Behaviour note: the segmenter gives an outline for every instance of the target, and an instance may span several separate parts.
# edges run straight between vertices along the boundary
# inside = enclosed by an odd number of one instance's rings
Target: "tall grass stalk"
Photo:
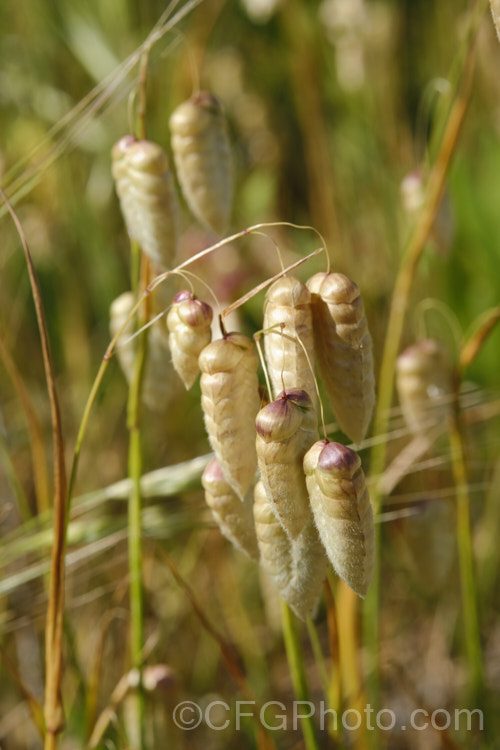
[[[285,648],[292,682],[297,700],[308,705],[310,701],[310,695],[304,665],[304,659],[296,624],[295,618],[291,610],[285,602],[281,599],[281,606],[282,624]],[[303,735],[306,750],[319,750],[320,746],[317,737],[312,716],[304,715],[300,724]]]
[[[478,698],[483,684],[484,676],[478,614],[478,604],[473,555],[470,513],[470,502],[464,445],[460,421],[458,399],[456,399],[449,433],[453,474],[456,488],[456,525],[463,615],[464,619],[465,641],[465,647],[468,663],[470,679],[470,696],[472,700]]]
[[[143,616],[142,543],[142,522],[141,517],[142,497],[141,480],[143,463],[141,429],[141,397],[143,378],[148,352],[148,329],[146,328],[139,337],[136,353],[134,375],[129,390],[127,409],[127,424],[129,432],[128,470],[131,488],[128,504],[128,531],[130,610],[130,651],[132,667],[138,670],[139,681],[132,704],[134,713],[133,723],[128,729],[137,733],[131,738],[133,747],[142,750],[146,747],[145,730],[145,697],[142,682],[142,671],[144,636]],[[140,297],[146,288],[149,280],[149,262],[141,252],[137,241],[132,241],[131,246],[131,285],[136,297]],[[147,67],[149,47],[147,47],[141,60],[139,84],[139,93],[140,107],[138,115],[139,138],[146,138],[146,99]],[[147,323],[149,312],[149,300],[140,308],[138,316],[138,327]]]
[[[456,508],[457,540],[459,556],[462,605],[464,616],[465,646],[469,669],[471,685],[470,689],[471,699],[478,699],[484,684],[484,672],[478,613],[478,597],[474,565],[471,527],[469,486],[460,401],[461,374],[472,362],[479,353],[487,338],[500,319],[500,307],[487,312],[481,320],[481,324],[470,337],[461,350],[458,368],[454,375],[453,390],[452,416],[449,433],[452,466],[456,490]]]
[[[361,716],[366,703],[362,685],[359,660],[359,596],[341,580],[335,581],[333,572],[329,571],[329,581],[335,600],[337,612],[339,651],[339,662],[342,702],[343,707],[357,712]],[[367,747],[366,726],[363,724],[358,731],[353,733],[353,747],[357,750],[363,750]]]
[[[0,193],[14,222],[24,250],[31,290],[37,318],[46,382],[50,405],[53,445],[53,543],[51,559],[51,573],[45,635],[45,700],[44,705],[45,733],[44,750],[54,750],[57,746],[57,738],[64,725],[64,717],[61,697],[65,565],[64,561],[65,547],[67,492],[64,447],[61,417],[44,309],[39,285],[30,250],[20,222],[4,191],[0,187]]]
[[[143,622],[142,548],[142,529],[141,516],[142,496],[141,489],[142,463],[142,450],[140,424],[140,398],[142,378],[147,354],[147,336],[141,335],[137,351],[134,377],[129,392],[128,413],[129,447],[128,467],[131,487],[128,505],[128,535],[130,602],[130,645],[132,666],[138,670],[141,676],[143,645],[144,641]],[[133,745],[141,750],[145,747],[145,704],[141,678],[135,698],[137,729],[137,736],[133,738]]]
[[[424,248],[434,223],[444,190],[449,169],[468,107],[472,84],[474,66],[475,34],[471,39],[465,62],[460,88],[449,113],[439,151],[428,181],[426,200],[408,241],[398,272],[392,297],[379,378],[379,390],[374,421],[374,434],[379,435],[387,434],[394,383],[395,365],[400,346],[411,289]],[[364,614],[364,639],[367,649],[367,685],[370,703],[376,711],[380,705],[380,681],[378,661],[379,627],[378,618],[380,591],[380,567],[376,564],[374,579],[365,601]],[[387,443],[383,440],[372,447],[370,467],[372,475],[378,478],[382,477],[386,463]],[[383,495],[375,483],[371,496],[375,512],[379,512]],[[380,547],[381,524],[376,524],[376,546],[377,554]]]

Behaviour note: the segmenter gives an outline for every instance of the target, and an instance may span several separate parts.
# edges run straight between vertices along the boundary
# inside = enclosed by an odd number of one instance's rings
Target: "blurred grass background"
[[[404,202],[401,186],[408,174],[426,175],[436,120],[453,90],[455,70],[470,6],[458,0],[341,0],[303,1],[209,0],[202,2],[152,51],[148,82],[147,136],[168,148],[168,113],[192,92],[194,66],[202,84],[222,100],[229,121],[236,171],[234,231],[256,222],[281,220],[313,225],[327,240],[334,268],[351,276],[361,286],[379,365],[391,291],[413,215]],[[140,45],[165,7],[161,2],[33,0],[0,4],[0,182],[15,204],[33,252],[46,310],[69,455],[89,390],[108,342],[109,304],[130,285],[129,247],[110,175],[110,148],[129,129],[126,97],[136,82],[137,68],[91,119],[67,114]],[[262,594],[257,568],[233,551],[211,526],[196,479],[188,492],[151,495],[144,511],[145,536],[146,632],[152,640],[148,663],[169,664],[177,678],[148,697],[151,747],[254,747],[251,724],[241,732],[210,732],[202,727],[187,736],[171,725],[171,707],[182,698],[233,700],[234,688],[213,638],[204,629],[160,556],[166,549],[222,635],[235,643],[254,691],[262,701],[292,699],[273,594]],[[381,655],[384,705],[405,716],[410,707],[468,707],[453,519],[454,488],[445,438],[431,449],[432,462],[406,477],[385,505],[392,508],[417,502],[425,512],[384,524],[382,554]],[[464,334],[481,314],[500,300],[500,46],[487,13],[480,28],[472,98],[441,209],[414,284],[403,344],[412,343],[422,326],[421,300],[439,299]],[[37,517],[31,453],[24,412],[4,363],[0,371],[2,462],[0,477],[0,746],[5,750],[42,746],[29,713],[29,698],[43,699],[43,632],[50,539],[46,520]],[[129,665],[125,501],[100,498],[79,508],[69,539],[64,694],[67,725],[61,748],[84,748],[98,715]],[[459,732],[382,733],[380,746],[393,748],[494,747],[500,704],[500,642],[497,535],[500,521],[498,486],[500,329],[494,331],[466,376],[484,415],[468,428],[467,440],[486,682],[482,699],[489,731],[478,738]],[[34,311],[19,241],[6,215],[1,216],[0,337],[28,392],[50,454],[50,422]],[[126,383],[113,359],[98,395],[83,448],[76,495],[93,492],[127,476]],[[167,416],[146,412],[144,420],[145,472],[207,454],[197,384],[189,394],[178,391]],[[278,270],[269,242],[256,236],[196,267],[221,295],[232,300]],[[312,233],[273,231],[288,263],[318,246]],[[457,350],[447,318],[436,309],[425,315],[426,332],[442,339],[453,357]],[[181,258],[212,241],[186,212]],[[127,702],[107,731],[107,747],[126,748]],[[242,324],[250,333],[261,326],[262,294],[242,309]],[[273,733],[277,747],[301,747],[299,733]],[[319,676],[306,641],[306,656],[313,695],[320,694]],[[388,444],[391,458],[410,440],[404,432]],[[322,608],[317,629],[327,651],[327,618]],[[299,271],[304,279],[323,266],[318,258]],[[396,410],[392,428],[402,425]]]

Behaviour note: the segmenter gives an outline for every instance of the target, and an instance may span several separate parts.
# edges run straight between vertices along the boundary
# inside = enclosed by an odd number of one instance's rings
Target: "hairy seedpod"
[[[371,335],[368,330],[363,303],[357,285],[341,273],[315,274],[307,283],[312,296],[312,304],[315,348],[320,375],[328,398],[342,430],[350,439],[357,443],[365,437],[371,418],[375,401],[374,370]]]
[[[360,458],[353,450],[341,444],[322,440],[314,444],[307,453],[304,459],[304,471],[316,527],[329,559],[335,571],[360,597],[364,598],[368,590],[373,574],[375,558],[375,539],[373,515]]]
[[[199,356],[199,366],[202,373],[200,382],[201,388],[201,403],[204,414],[206,428],[212,448],[228,483],[242,500],[253,482],[257,466],[254,431],[255,418],[260,406],[257,371],[259,362],[253,342],[247,337],[239,333],[229,333],[223,338],[212,342],[205,347]]]
[[[143,376],[141,396],[143,401],[150,410],[163,412],[176,391],[172,375],[172,369],[170,363],[170,350],[168,344],[168,337],[160,320],[148,328],[147,357]],[[135,366],[135,360],[138,338],[131,338],[134,333],[134,322],[132,318],[127,324],[118,339],[116,351],[119,362],[128,383],[132,382]],[[136,301],[132,292],[125,292],[114,300],[110,308],[110,333],[114,338],[130,313]]]
[[[328,562],[312,519],[306,525],[295,541],[290,540],[275,514],[262,482],[258,482],[255,488],[253,509],[261,566],[273,581],[281,596],[301,619],[314,615],[321,593],[323,581],[326,575]]]
[[[121,207],[129,235],[138,242],[141,248],[155,264],[162,268],[168,268],[172,263],[176,248],[180,229],[180,209],[166,153],[158,144],[145,140],[137,140],[130,136],[124,136],[112,149],[112,170]]]
[[[423,339],[405,350],[397,359],[396,375],[397,389],[400,403],[404,418],[411,432],[415,434],[421,433],[447,418],[450,406],[449,399],[451,374],[444,350],[440,343],[432,339]]]
[[[211,341],[211,324],[213,316],[212,308],[206,303],[198,299],[189,291],[183,290],[176,294],[167,317],[167,327],[169,331],[169,342],[174,368],[182,380],[187,390],[192,387],[199,372],[198,359],[201,352]]]
[[[202,477],[202,484],[205,490],[206,501],[211,510],[212,514],[222,533],[233,545],[253,559],[258,559],[259,555],[253,517],[252,504],[247,496],[242,502],[224,478],[223,472],[216,459],[213,459],[204,470]]]
[[[313,408],[316,408],[316,390],[314,376],[314,345],[311,308],[311,295],[306,286],[296,278],[288,276],[279,279],[271,285],[266,295],[264,307],[264,330],[273,329],[265,334],[264,343],[265,355],[274,398],[282,391],[292,388],[305,390],[312,400]],[[309,358],[309,363],[304,348]]]
[[[318,438],[315,412],[310,398],[304,390],[291,389],[282,393],[280,397],[266,406],[258,413],[255,424],[257,432],[256,445],[259,469],[262,482],[273,510],[289,537],[293,540],[297,538],[311,517],[308,497],[302,465],[304,456],[311,444]]]
[[[206,92],[199,92],[176,108],[170,118],[171,142],[178,178],[184,195],[191,211],[201,222],[219,234],[225,231],[229,222],[232,205],[233,190],[232,163],[225,121],[220,104],[214,96]]]

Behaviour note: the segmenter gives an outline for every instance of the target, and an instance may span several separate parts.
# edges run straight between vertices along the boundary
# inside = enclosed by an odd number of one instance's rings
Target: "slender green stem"
[[[282,601],[281,604],[282,624],[286,653],[295,694],[298,701],[304,703],[305,711],[300,723],[304,739],[306,750],[319,750],[319,746],[312,718],[312,715],[308,715],[308,709],[310,706],[310,698],[304,666],[304,662],[303,655],[298,635],[294,616],[287,604]]]
[[[128,535],[130,594],[130,642],[132,666],[141,672],[143,655],[144,634],[143,629],[142,545],[142,534],[141,511],[142,500],[141,487],[142,465],[142,447],[140,427],[140,398],[142,378],[147,354],[147,338],[144,334],[139,339],[134,377],[130,387],[128,406],[129,448],[128,469],[132,485],[129,498],[128,513]],[[141,679],[136,695],[135,709],[137,724],[137,736],[135,740],[140,750],[145,747],[145,705]]]
[[[439,152],[428,182],[426,202],[411,234],[399,268],[392,299],[379,378],[379,392],[374,421],[374,434],[382,435],[387,433],[393,391],[396,360],[400,346],[412,285],[424,247],[433,225],[442,198],[448,172],[468,106],[471,88],[474,63],[473,36],[464,65],[462,84],[448,116]],[[379,629],[378,618],[379,596],[379,564],[375,569],[374,580],[365,602],[363,623],[364,637],[367,653],[367,685],[370,704],[377,707],[380,699],[380,679],[378,667],[378,647]],[[371,455],[371,471],[373,476],[382,477],[386,461],[387,445],[384,440],[374,445]],[[380,487],[375,483],[371,496],[375,512],[380,510],[382,499]],[[376,539],[378,555],[380,534],[378,529]]]
[[[334,707],[331,693],[330,682],[328,671],[325,658],[314,621],[309,616],[306,621],[309,638],[313,652],[320,676],[324,696],[328,701],[330,707]]]
[[[474,569],[470,515],[470,502],[464,444],[461,429],[458,396],[457,390],[453,418],[450,427],[450,442],[452,465],[456,489],[456,516],[461,590],[465,635],[465,645],[470,675],[470,681],[471,699],[478,698],[483,682],[484,677],[478,613],[478,601]]]

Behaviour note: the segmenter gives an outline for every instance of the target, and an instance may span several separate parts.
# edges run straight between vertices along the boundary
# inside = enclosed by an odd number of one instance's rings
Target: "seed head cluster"
[[[375,400],[372,345],[359,288],[341,273],[317,273],[306,284],[285,272],[267,291],[263,311],[264,359],[270,384],[270,403],[263,404],[259,389],[259,361],[254,341],[241,333],[222,331],[222,337],[212,341],[212,307],[189,290],[178,291],[171,302],[166,319],[155,322],[148,340],[148,359],[143,382],[146,399],[154,402],[153,381],[168,382],[156,367],[160,349],[188,390],[200,375],[201,402],[208,438],[215,456],[201,477],[207,503],[222,534],[249,557],[258,560],[286,602],[302,619],[315,613],[329,562],[339,576],[362,598],[366,595],[374,569],[374,521],[360,458],[356,452],[342,444],[320,439],[318,428],[318,392],[316,366],[325,393],[342,431],[357,444],[366,436]],[[232,169],[226,128],[220,104],[212,95],[202,91],[178,107],[170,117],[171,143],[178,181],[189,209],[205,227],[221,235],[228,227],[232,201]],[[180,225],[180,210],[165,150],[156,144],[125,135],[112,149],[112,170],[126,228],[157,269],[169,269],[174,265]],[[132,293],[126,293],[111,305],[112,333],[120,332],[118,351],[122,367],[130,380],[134,362],[134,324],[127,317],[135,302]]]

